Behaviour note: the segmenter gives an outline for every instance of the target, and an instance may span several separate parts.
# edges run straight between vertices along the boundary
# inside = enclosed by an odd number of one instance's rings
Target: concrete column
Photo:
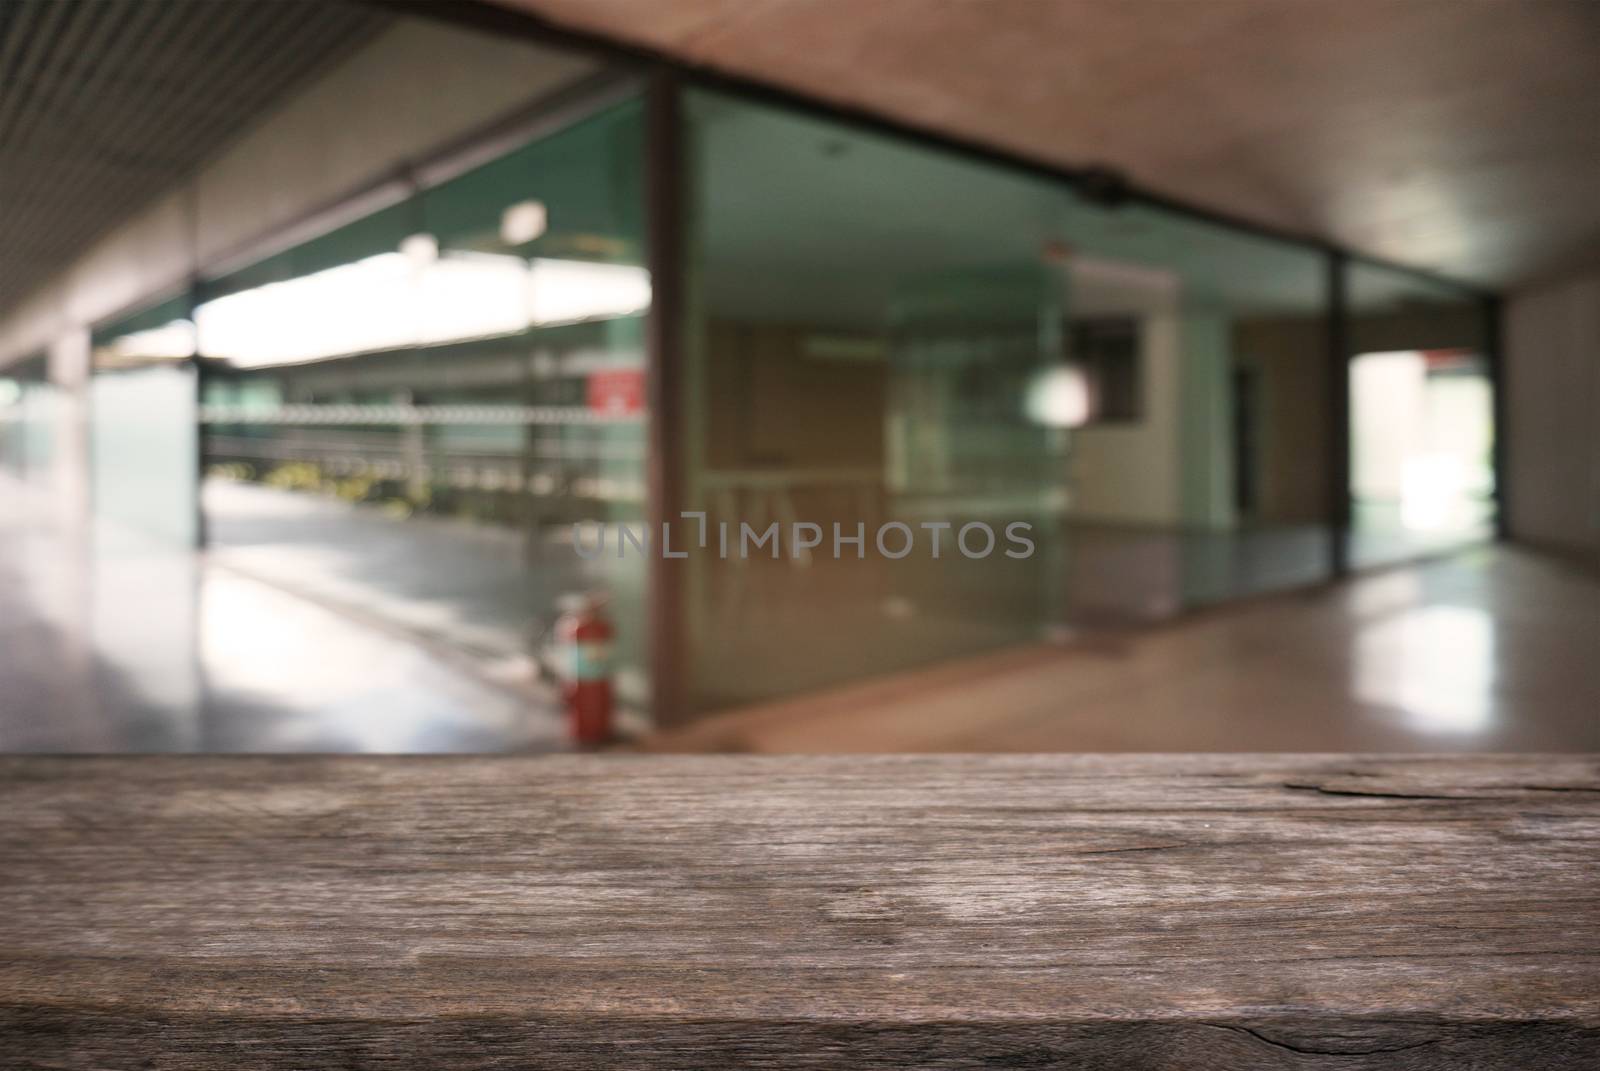
[[[88,394],[91,362],[90,332],[87,326],[70,326],[56,337],[48,349],[49,380],[56,387],[55,442],[50,490],[55,520],[63,533],[80,533],[87,530],[92,512],[90,471],[89,408]]]

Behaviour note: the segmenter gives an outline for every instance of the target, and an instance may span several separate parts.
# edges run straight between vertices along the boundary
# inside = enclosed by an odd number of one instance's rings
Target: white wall
[[[1585,277],[1517,292],[1507,301],[1505,362],[1509,519],[1512,536],[1527,542],[1593,557],[1600,565],[1600,274],[1600,270]]]
[[[63,531],[71,531],[88,520],[90,512],[89,453],[87,384],[89,378],[91,338],[87,327],[63,329],[51,342],[49,350],[49,377],[60,389],[55,392],[52,464],[49,484],[55,519]]]
[[[0,367],[63,336],[179,285],[200,266],[248,241],[260,239],[352,192],[594,70],[589,61],[433,22],[403,18],[383,35],[283,103],[185,183],[107,235],[61,275],[46,282],[19,306],[0,316]]]
[[[1182,323],[1179,312],[1179,285],[1176,276],[1169,272],[1078,256],[1071,264],[1068,306],[1074,315],[1138,315],[1141,319],[1142,409],[1140,419],[1131,423],[1091,425],[1073,432],[1069,464],[1070,512],[1077,519],[1136,525],[1171,526],[1182,521],[1182,475],[1180,469],[1180,420],[1182,385]]]

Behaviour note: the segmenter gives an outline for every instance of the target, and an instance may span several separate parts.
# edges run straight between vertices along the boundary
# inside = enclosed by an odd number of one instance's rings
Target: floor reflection
[[[1163,626],[1106,633],[1062,646],[1039,645],[734,711],[658,739],[653,746],[670,750],[759,752],[1036,751],[1169,751],[1404,752],[1465,751],[1583,752],[1600,750],[1600,577],[1513,547],[1487,547],[1370,574],[1324,589],[1216,609]]]
[[[75,539],[66,537],[13,485],[0,498],[0,751],[51,752],[203,751],[208,752],[420,752],[546,750],[563,747],[561,721],[547,693],[494,680],[472,657],[360,620],[198,556],[104,527]]]
[[[415,752],[516,750],[560,745],[559,723],[551,711],[534,709],[526,698],[487,687],[438,654],[370,627],[356,626],[342,615],[221,567],[207,571],[199,596],[199,647],[206,699],[207,750]],[[229,713],[252,710],[248,718]]]
[[[997,654],[957,660],[715,717],[666,742],[692,750],[811,751],[1032,750],[1105,751],[1600,751],[1600,578],[1513,548],[1486,548],[1369,575],[1319,591],[1225,607],[1156,628],[1105,628],[1078,642],[1051,646],[1011,638]],[[561,747],[561,725],[550,696],[494,678],[474,656],[395,624],[384,625],[207,556],[168,551],[104,531],[71,539],[29,514],[12,488],[0,498],[0,751],[508,751]],[[845,630],[786,626],[777,655],[799,666]],[[885,599],[896,618],[930,617],[923,607]]]
[[[1390,706],[1418,731],[1431,734],[1482,734],[1490,728],[1495,710],[1495,622],[1489,613],[1479,607],[1431,606],[1375,622],[1357,633],[1354,692],[1361,702]]]

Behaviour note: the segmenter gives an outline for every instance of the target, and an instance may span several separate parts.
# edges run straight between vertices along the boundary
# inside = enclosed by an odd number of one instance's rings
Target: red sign
[[[643,369],[609,369],[590,373],[587,380],[587,404],[590,411],[612,415],[627,415],[641,413],[645,407],[645,378]]]

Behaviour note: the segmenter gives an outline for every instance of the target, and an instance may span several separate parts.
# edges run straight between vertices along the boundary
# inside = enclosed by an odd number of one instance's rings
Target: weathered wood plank
[[[0,1066],[24,1068],[590,1067],[1597,1068],[1600,1060],[1600,757],[1078,756],[792,758],[637,756],[609,758],[65,758],[0,760]]]

